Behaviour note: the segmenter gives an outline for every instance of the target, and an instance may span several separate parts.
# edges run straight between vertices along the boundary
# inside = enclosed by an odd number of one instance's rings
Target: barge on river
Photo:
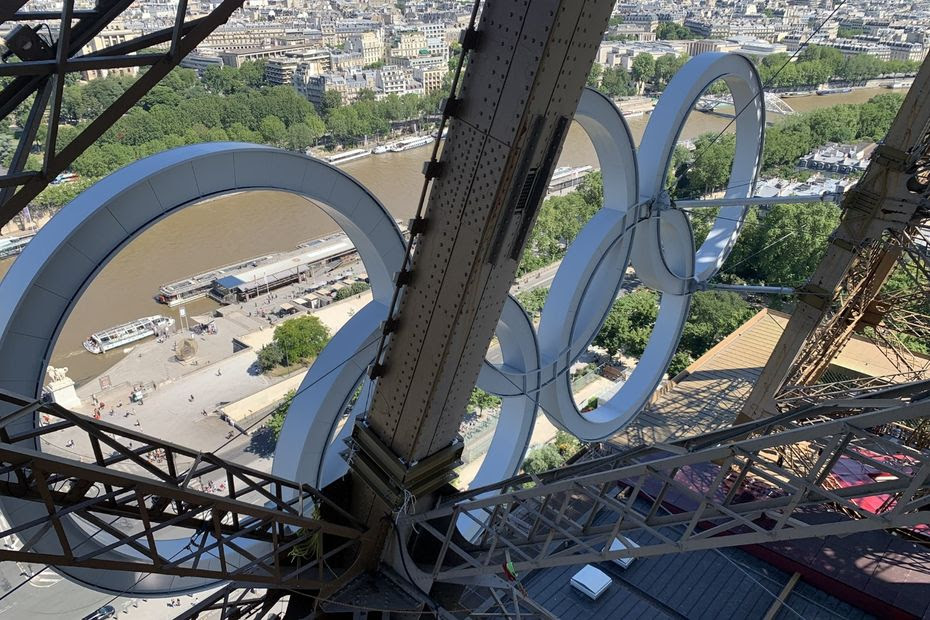
[[[420,136],[399,140],[389,147],[390,152],[402,152],[431,144],[435,141],[435,137],[427,135],[428,136]]]
[[[353,150],[345,151],[334,155],[326,156],[324,158],[326,162],[332,165],[338,165],[369,156],[372,151],[368,149],[355,149]]]
[[[328,278],[328,274],[358,260],[358,254],[351,240],[344,234],[336,234],[304,243],[294,251],[276,255],[274,260],[218,278],[210,288],[209,296],[216,301],[225,304],[241,302],[295,282],[306,280],[311,283],[321,279],[325,282]]]
[[[254,258],[210,270],[206,272],[191,276],[179,281],[167,284],[161,286],[158,293],[155,297],[156,301],[172,307],[207,296],[216,280],[235,273],[260,266],[274,260],[277,256],[273,254]]]
[[[94,333],[84,341],[83,346],[89,353],[101,354],[113,349],[119,348],[142,339],[153,336],[161,336],[166,335],[168,331],[175,323],[174,319],[160,315],[154,315],[133,320],[123,324]]]

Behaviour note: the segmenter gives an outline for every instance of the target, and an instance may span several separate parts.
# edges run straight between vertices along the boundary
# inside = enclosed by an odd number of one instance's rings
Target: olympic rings
[[[715,53],[699,55],[674,76],[648,123],[638,158],[633,153],[632,140],[621,114],[607,101],[585,92],[575,117],[591,139],[603,171],[605,205],[589,222],[569,248],[549,291],[539,327],[542,368],[540,403],[548,418],[558,427],[586,441],[604,439],[629,424],[647,402],[664,375],[677,347],[689,310],[691,291],[718,271],[735,242],[746,211],[744,207],[723,208],[704,244],[696,254],[688,216],[663,199],[668,165],[680,132],[695,101],[716,79],[724,79],[732,93],[736,110],[744,112],[736,117],[737,147],[726,197],[751,196],[760,164],[764,114],[761,85],[751,61],[741,56]],[[598,333],[620,288],[629,262],[635,266],[637,277],[662,294],[656,323],[644,352],[629,378],[607,402],[583,415],[577,408],[571,388],[569,369]],[[632,169],[637,179],[628,178]],[[626,168],[626,177],[617,168]]]
[[[712,82],[723,78],[732,94],[736,111],[736,151],[726,198],[751,196],[761,160],[764,113],[761,84],[751,61],[738,55],[706,54],[694,58],[670,81],[649,122],[638,157],[623,116],[608,99],[590,90],[582,95],[576,118],[594,143],[604,179],[604,205],[571,244],[551,286],[537,335],[524,311],[512,297],[507,300],[497,330],[502,363],[484,365],[477,385],[503,398],[500,417],[488,453],[471,484],[484,485],[517,473],[529,443],[538,405],[557,426],[584,440],[602,439],[622,429],[640,411],[663,376],[678,345],[693,290],[716,273],[734,245],[747,209],[741,207],[722,208],[707,238],[696,253],[688,217],[666,199],[664,188],[669,160],[691,107]],[[67,317],[90,282],[123,247],[157,221],[205,198],[246,189],[275,189],[299,194],[319,203],[342,226],[358,250],[371,279],[373,300],[336,333],[309,371],[287,417],[275,455],[275,474],[322,486],[342,475],[347,469],[336,448],[349,433],[355,416],[364,409],[374,385],[364,374],[375,355],[381,322],[387,315],[394,273],[402,263],[404,243],[396,224],[378,200],[347,174],[316,160],[256,145],[221,143],[183,147],[140,160],[103,179],[70,202],[33,240],[0,283],[0,299],[12,300],[0,307],[0,388],[39,397],[53,346]],[[590,413],[579,413],[571,392],[569,369],[598,333],[632,263],[642,281],[662,294],[654,332],[634,372],[614,397]],[[55,569],[71,579],[94,589],[120,594],[173,594],[215,586],[215,580],[161,576],[68,567]],[[115,540],[104,533],[91,533],[86,523],[70,515],[59,520],[67,535],[88,553],[98,550],[109,559],[130,559],[135,552],[126,548],[103,549]],[[44,516],[43,506],[3,497],[0,506],[13,526]],[[24,531],[34,538],[33,550],[55,552],[58,544],[55,532]],[[168,558],[183,549],[190,539],[157,540],[158,553]],[[31,428],[33,419],[13,423]],[[38,439],[28,447],[40,449]]]

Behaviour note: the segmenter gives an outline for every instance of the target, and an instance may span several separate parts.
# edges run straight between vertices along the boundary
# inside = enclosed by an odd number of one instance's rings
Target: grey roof
[[[524,581],[530,597],[560,618],[593,620],[651,618],[679,618],[716,620],[722,618],[762,618],[792,576],[738,549],[725,549],[718,551],[711,550],[636,559],[629,568],[624,570],[610,562],[601,562],[596,565],[613,579],[613,583],[598,601],[591,601],[570,587],[569,580],[579,567],[572,566],[534,571]],[[801,580],[792,591],[776,618],[785,620],[792,618],[835,620],[859,620],[873,617]],[[638,535],[637,542],[649,542],[647,535]]]

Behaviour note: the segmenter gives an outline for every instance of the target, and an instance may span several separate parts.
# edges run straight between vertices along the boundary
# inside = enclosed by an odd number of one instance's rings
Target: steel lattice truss
[[[930,415],[930,382],[918,382],[848,400],[828,401],[761,422],[751,423],[671,445],[638,448],[537,477],[524,476],[454,496],[435,509],[403,520],[440,549],[437,560],[427,568],[439,582],[475,583],[500,572],[501,565],[511,560],[518,571],[615,559],[892,528],[910,528],[930,524],[929,455],[882,436],[879,431],[891,424]],[[843,461],[855,461],[877,472],[872,482],[840,489],[833,481],[834,469]],[[877,515],[861,507],[856,500],[884,497],[884,509]],[[614,538],[633,540],[639,547],[606,552]],[[465,523],[476,532],[466,541],[455,524]],[[808,455],[785,465],[785,451]],[[827,521],[807,518],[816,513],[831,513],[837,517]]]
[[[132,4],[134,0],[98,0],[94,9],[74,10],[74,0],[63,0],[61,12],[22,11],[25,0],[13,0],[0,7],[0,23],[11,22],[23,23],[59,21],[58,36],[44,57],[0,64],[0,78],[12,78],[0,91],[0,119],[6,119],[31,98],[30,111],[8,171],[0,177],[0,224],[6,223],[29,204],[58,174],[62,172],[216,28],[226,22],[232,13],[243,4],[243,0],[221,0],[208,15],[194,19],[187,16],[187,0],[179,0],[173,26],[145,34],[91,53],[82,54],[82,49]],[[57,138],[65,77],[67,73],[126,67],[148,67],[147,71],[78,135],[59,151]],[[45,153],[41,171],[24,171],[26,161],[36,142],[38,130],[44,121],[48,127],[44,141]],[[161,46],[166,49],[152,50],[153,46]]]
[[[0,494],[45,504],[48,516],[0,532],[0,536],[16,534],[25,540],[21,549],[0,549],[0,560],[119,570],[141,570],[150,573],[234,580],[245,584],[317,589],[323,583],[339,582],[340,575],[322,569],[322,562],[347,549],[354,549],[364,534],[354,518],[312,488],[224,461],[210,453],[201,453],[77,414],[52,404],[31,401],[0,391],[0,401],[20,406],[0,421]],[[110,544],[84,555],[68,538],[58,520],[67,515],[76,515],[113,540]],[[85,463],[36,450],[37,442],[62,436],[83,435],[93,448],[93,462]],[[155,539],[167,528],[190,530],[190,544],[185,553],[173,558],[160,555]],[[50,526],[57,531],[60,553],[34,553],[30,540],[40,525],[39,536]],[[223,492],[207,492],[191,488],[191,483],[202,477],[225,481]],[[326,549],[298,563],[288,561],[288,552],[296,548],[322,549],[321,537],[326,536]],[[9,429],[19,419],[41,415],[42,423],[29,432],[13,432]],[[122,550],[138,557],[138,561],[116,561],[103,557],[108,550]],[[328,516],[328,521],[303,516],[315,507]],[[245,549],[250,541],[265,542],[260,555]],[[245,563],[228,560],[228,554],[246,558]],[[219,560],[207,567],[200,564],[206,559]]]
[[[842,200],[843,215],[822,260],[809,281],[801,291],[800,302],[744,408],[741,420],[755,419],[776,413],[776,402],[785,386],[809,385],[818,381],[855,332],[864,332],[871,335],[894,366],[902,372],[925,370],[925,365],[909,351],[908,339],[927,340],[930,321],[926,317],[904,316],[915,311],[907,301],[893,296],[882,298],[884,286],[896,268],[923,276],[910,278],[924,297],[930,292],[930,281],[926,277],[926,228],[929,220],[927,172],[930,155],[930,106],[926,105],[930,86],[930,63],[924,63],[885,139],[876,150],[862,179]]]

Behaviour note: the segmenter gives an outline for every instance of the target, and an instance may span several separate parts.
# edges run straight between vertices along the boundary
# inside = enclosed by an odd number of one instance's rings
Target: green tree
[[[582,443],[573,435],[564,431],[558,430],[553,443],[562,457],[567,460],[571,458],[582,449]]]
[[[692,298],[689,317],[683,329],[679,347],[694,357],[700,356],[744,323],[753,313],[747,302],[736,293],[720,291],[701,291],[695,293]]]
[[[540,287],[519,293],[516,297],[518,301],[531,318],[538,318],[543,307],[549,291],[549,287]]]
[[[662,40],[675,40],[692,39],[696,36],[687,28],[674,22],[666,22],[659,24],[656,30],[656,38]]]
[[[499,408],[501,404],[501,399],[497,396],[489,393],[477,387],[473,389],[469,399],[467,409],[473,411],[481,412],[492,409]]]
[[[732,164],[735,145],[735,137],[731,134],[724,134],[714,141],[714,136],[707,134],[698,138],[694,141],[696,157],[687,170],[686,179],[689,194],[693,196],[699,196],[726,188]]]
[[[600,90],[604,93],[611,97],[616,97],[627,96],[635,94],[637,90],[633,84],[628,73],[621,68],[611,68],[607,67],[604,71],[601,81]]]
[[[633,59],[630,72],[633,80],[640,83],[648,81],[655,74],[655,59],[650,53],[640,53]]]
[[[315,315],[306,315],[287,320],[275,328],[273,340],[283,350],[286,364],[304,363],[316,357],[329,341],[330,334],[328,329]]]
[[[670,362],[667,373],[670,377],[674,378],[688,367],[694,360],[690,354],[686,351],[678,350],[673,356]]]
[[[877,141],[884,137],[904,100],[904,96],[897,93],[888,93],[874,96],[859,107],[858,137]]]
[[[662,90],[688,59],[686,55],[677,56],[670,54],[666,54],[656,59],[652,82],[655,87]]]
[[[359,281],[351,284],[337,291],[335,295],[335,301],[343,300],[371,289],[369,282]]]
[[[323,93],[320,113],[325,117],[329,115],[333,111],[342,107],[342,97],[340,92],[328,90]]]
[[[285,125],[280,118],[270,115],[263,118],[259,127],[259,131],[263,139],[267,142],[276,146],[281,146],[285,145],[288,139],[288,133]]]
[[[300,152],[304,152],[316,142],[316,138],[310,128],[304,123],[296,123],[287,128],[287,148],[294,151]]]
[[[813,272],[826,247],[828,237],[835,229],[839,220],[839,210],[835,205],[823,203],[805,205],[776,205],[769,207],[764,216],[757,217],[752,211],[745,224],[743,232],[723,270],[750,281],[780,285],[795,286],[803,284]]]
[[[588,87],[597,88],[600,86],[601,79],[603,75],[603,66],[597,62],[592,64],[586,83]]]
[[[262,370],[266,372],[274,368],[285,364],[285,351],[277,342],[273,341],[262,347],[257,354],[257,361]]]
[[[658,314],[658,298],[654,292],[647,289],[639,289],[631,293],[621,295],[614,303],[600,331],[594,339],[594,344],[604,349],[612,356],[620,352],[637,357],[643,354]]]
[[[258,61],[251,61],[243,63],[239,70],[241,76],[246,85],[250,88],[254,89],[258,89],[267,85],[265,74],[266,60],[260,60]]]
[[[279,439],[288,412],[293,400],[296,396],[296,391],[292,389],[286,393],[285,397],[277,406],[269,418],[265,425],[271,430],[274,436],[275,440]]]
[[[203,70],[201,78],[204,85],[209,91],[216,94],[227,95],[235,93],[244,89],[246,84],[244,79],[239,70],[230,67],[222,66],[210,66]]]
[[[526,456],[523,465],[523,471],[529,474],[538,474],[549,470],[558,468],[564,465],[566,460],[555,446],[551,444],[544,445],[530,450]]]

